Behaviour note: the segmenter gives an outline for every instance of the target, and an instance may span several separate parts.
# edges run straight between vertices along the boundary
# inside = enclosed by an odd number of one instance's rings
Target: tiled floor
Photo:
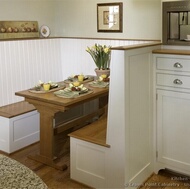
[[[190,189],[190,177],[182,175],[165,170],[161,170],[158,175],[154,174],[146,181],[140,189],[176,189]]]

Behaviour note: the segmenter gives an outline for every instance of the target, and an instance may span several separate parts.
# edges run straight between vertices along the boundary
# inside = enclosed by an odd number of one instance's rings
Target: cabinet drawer
[[[157,85],[169,87],[175,87],[179,88],[190,89],[190,77],[186,76],[175,75],[165,74],[157,74],[156,77],[157,81]]]
[[[190,72],[190,59],[185,59],[179,58],[181,59],[175,58],[164,58],[158,57],[156,60],[156,68],[159,70],[165,70],[186,72]]]

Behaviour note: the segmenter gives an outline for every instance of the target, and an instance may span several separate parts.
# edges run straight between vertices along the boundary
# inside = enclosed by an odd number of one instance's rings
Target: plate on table
[[[50,86],[50,90],[46,91],[44,90],[43,85],[37,85],[34,87],[30,89],[29,88],[29,92],[36,93],[45,93],[52,92],[62,89],[66,88],[65,87],[65,85],[63,84],[51,83]]]
[[[91,82],[90,81],[89,86],[98,88],[102,88],[109,87],[109,82],[99,81],[98,80],[96,81]]]
[[[68,84],[73,82],[77,80],[78,80],[78,75],[73,75],[75,76],[69,76],[68,79],[64,80],[64,82]],[[83,77],[85,78],[84,79],[81,83],[86,83],[94,80],[94,76],[87,75]]]
[[[183,39],[186,41],[190,41],[190,39]]]
[[[61,90],[54,92],[55,95],[59,97],[68,98],[75,98],[89,94],[93,92],[93,91],[85,87],[83,87],[83,84],[77,87],[75,87],[71,84],[70,86],[62,90]]]

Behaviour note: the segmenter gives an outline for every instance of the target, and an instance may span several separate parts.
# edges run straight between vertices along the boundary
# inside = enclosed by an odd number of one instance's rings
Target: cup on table
[[[84,75],[78,75],[78,81],[81,82],[84,80]]]
[[[50,90],[50,84],[48,83],[44,83],[43,86],[44,90],[46,91]]]
[[[80,82],[79,81],[75,81],[74,80],[73,85],[76,87],[80,86]]]
[[[187,39],[189,39],[190,41],[190,35],[187,35]]]

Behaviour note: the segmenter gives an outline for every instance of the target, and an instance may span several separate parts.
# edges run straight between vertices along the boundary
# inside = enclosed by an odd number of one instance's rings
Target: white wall
[[[38,21],[39,27],[43,25],[47,25],[51,28],[53,33],[54,33],[55,23],[55,19],[54,15],[56,3],[53,2],[55,1],[43,0],[0,0],[0,15],[1,21]]]
[[[39,27],[44,24],[49,26],[51,30],[51,36],[62,37],[85,37],[108,38],[113,38],[136,39],[161,39],[161,0],[103,0],[105,1],[97,0],[0,0],[0,16],[1,20],[13,20],[17,21],[26,20],[35,20],[39,22]],[[123,2],[123,33],[97,33],[97,3],[110,3],[113,2]]]
[[[58,9],[56,9],[59,13],[60,17],[58,18],[56,23],[57,24],[57,29],[55,35],[58,36],[62,35],[64,36],[68,36],[81,37],[79,36],[87,37],[114,38],[137,39],[161,39],[161,0],[104,0],[103,3],[119,2],[123,2],[123,33],[97,33],[97,3],[102,3],[102,1],[96,0],[62,0],[62,2],[60,1]]]

